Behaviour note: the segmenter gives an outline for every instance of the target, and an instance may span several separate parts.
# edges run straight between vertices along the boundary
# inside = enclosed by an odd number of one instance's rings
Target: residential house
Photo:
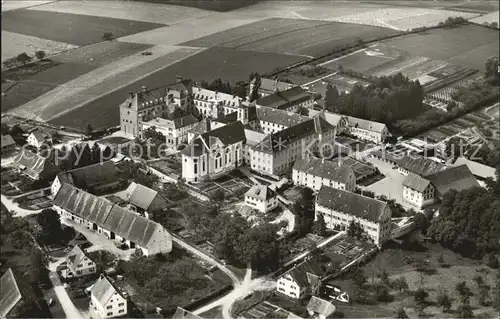
[[[477,179],[481,181],[485,181],[486,179],[491,178],[496,181],[496,172],[495,168],[470,160],[464,157],[458,157],[453,166],[457,166],[466,165],[472,173]]]
[[[444,194],[453,189],[459,191],[475,187],[481,187],[477,180],[474,176],[466,164],[458,166],[454,166],[434,173],[425,177],[427,179],[435,186],[436,190],[436,197],[441,198]]]
[[[258,211],[264,213],[266,213],[274,209],[278,206],[278,196],[276,192],[267,186],[263,185],[253,185],[245,194],[245,205]]]
[[[277,79],[260,78],[260,85],[258,91],[261,97],[267,96],[272,94],[278,91],[285,91],[292,88],[296,86],[296,85],[289,83],[281,81]],[[255,83],[256,85],[257,78],[254,77],[249,83],[249,90],[248,95],[250,96],[254,89]]]
[[[97,271],[95,262],[91,260],[85,250],[81,248],[77,245],[75,245],[71,252],[67,255],[66,260],[67,266],[62,272],[62,276],[67,279],[74,278],[95,274]]]
[[[4,154],[9,153],[15,150],[16,146],[16,142],[14,140],[11,135],[1,135],[1,153]]]
[[[58,174],[51,185],[51,193],[53,198],[57,194],[63,183],[67,183],[93,194],[99,194],[115,190],[121,187],[123,181],[119,176],[113,161],[107,161],[75,169]]]
[[[142,131],[143,131],[149,128],[154,128],[154,130],[164,135],[166,140],[165,141],[167,148],[173,150],[177,150],[179,146],[187,143],[188,137],[188,132],[195,127],[198,122],[197,118],[190,114],[188,114],[181,117],[172,120],[160,118],[158,117],[142,123]]]
[[[359,139],[372,142],[378,144],[385,142],[386,139],[391,136],[390,132],[385,124],[373,121],[352,117],[348,116],[349,129],[349,133],[353,135]]]
[[[15,157],[13,161],[13,166],[21,173],[25,175],[33,180],[50,180],[54,178],[59,171],[59,170],[55,164],[53,164],[53,157],[51,156],[45,157],[25,149]]]
[[[316,150],[321,146],[330,145],[334,142],[335,130],[326,120],[320,117],[316,117],[275,133],[269,134],[258,144],[249,149],[250,166],[252,169],[261,173],[271,175],[278,175],[283,174],[291,170],[294,163],[297,159],[307,158]]]
[[[332,303],[326,300],[319,298],[315,296],[312,296],[307,305],[306,308],[311,318],[320,319],[325,319],[332,315],[335,312],[336,308]]]
[[[319,191],[323,185],[353,192],[356,187],[356,177],[352,168],[347,165],[341,164],[337,162],[316,158],[311,158],[307,159],[300,159],[295,162],[292,173],[292,180],[295,185],[305,186],[317,191]]]
[[[181,307],[177,307],[177,309],[172,318],[173,319],[202,319],[202,318],[189,311],[188,311]]]
[[[2,276],[0,280],[0,318],[31,318],[40,317],[42,314],[42,305],[38,302],[38,298],[29,283],[25,281],[23,277],[13,272],[12,268],[9,268]]]
[[[402,183],[403,189],[403,201],[420,209],[421,209],[430,204],[434,203],[436,199],[435,195],[435,188],[433,184],[428,180],[419,176],[409,175],[405,177]]]
[[[277,291],[282,294],[290,298],[298,300],[310,295],[314,295],[317,294],[320,286],[322,273],[316,264],[311,263],[309,260],[307,260],[295,266],[280,276],[277,281]]]
[[[27,144],[32,146],[38,148],[42,147],[44,145],[52,145],[53,139],[52,139],[54,132],[47,129],[45,129],[41,127],[37,127],[29,134],[27,140]]]
[[[123,195],[119,195],[122,199],[129,203],[128,208],[132,211],[136,212],[143,216],[147,218],[151,218],[153,214],[162,210],[168,205],[167,201],[156,191],[140,184],[132,182],[125,191]]]
[[[256,107],[268,107],[286,111],[297,112],[300,108],[304,108],[308,109],[312,108],[314,103],[314,99],[312,95],[303,89],[299,85],[291,88],[284,91],[277,91],[269,95],[260,98],[255,101]]]
[[[192,92],[193,96],[193,104],[196,108],[200,114],[201,114],[205,117],[218,117],[213,112],[220,108],[221,114],[226,115],[234,112],[241,108],[247,107],[247,105],[242,98],[238,97],[238,96],[210,90],[199,87],[194,87]]]
[[[101,275],[99,279],[95,282],[90,291],[90,299],[89,310],[91,318],[100,319],[117,317],[121,317],[127,315],[128,300],[113,283],[111,279],[103,275]]]
[[[119,106],[120,112],[120,128],[123,134],[133,139],[133,138],[142,136],[143,123],[159,117],[166,118],[178,107],[186,111],[191,111],[193,103],[192,98],[193,89],[191,80],[178,77],[176,82],[172,83],[166,87],[150,90],[143,86],[140,92],[134,93],[130,92],[128,98]]]
[[[208,178],[212,179],[223,175],[233,170],[237,167],[243,165],[243,147],[245,143],[245,133],[243,124],[238,121],[204,133],[193,139],[192,143],[182,150],[182,177],[188,182],[196,183]]]
[[[346,230],[352,221],[359,223],[361,227],[374,244],[380,246],[388,239],[391,232],[391,209],[387,203],[376,199],[326,186],[323,186],[317,194],[315,207],[316,213],[316,220],[321,214],[325,221],[327,228],[332,229],[334,228]]]
[[[169,253],[172,249],[172,237],[168,231],[161,225],[151,220],[145,218],[129,210],[120,207],[106,200],[81,190],[64,182],[59,191],[56,195],[53,201],[53,208],[59,213],[61,217],[70,219],[74,222],[83,226],[111,239],[124,244],[133,249],[140,249],[144,255],[148,256],[160,253]]]

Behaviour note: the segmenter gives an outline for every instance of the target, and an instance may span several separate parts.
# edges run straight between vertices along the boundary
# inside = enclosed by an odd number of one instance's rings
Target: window
[[[124,306],[124,303],[119,303],[118,306],[120,307]]]
[[[112,305],[108,306],[107,305],[106,309],[111,309],[112,307]]]
[[[114,313],[111,312],[107,313],[107,316],[112,316],[113,314]]]
[[[93,272],[95,269],[93,268],[89,268],[89,271]]]
[[[125,310],[121,309],[120,308],[119,313],[123,313],[124,311]]]
[[[78,274],[82,274],[82,271],[81,270],[77,270],[76,273]]]

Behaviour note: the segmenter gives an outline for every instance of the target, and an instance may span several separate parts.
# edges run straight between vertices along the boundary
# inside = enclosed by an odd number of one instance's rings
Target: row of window
[[[113,312],[108,312],[107,315],[108,317],[113,315]],[[119,313],[123,313],[126,311],[122,309],[117,312]]]
[[[107,309],[112,309],[113,307],[113,305],[110,305],[105,308]],[[120,303],[119,302],[118,307],[123,307],[124,305],[124,303]]]

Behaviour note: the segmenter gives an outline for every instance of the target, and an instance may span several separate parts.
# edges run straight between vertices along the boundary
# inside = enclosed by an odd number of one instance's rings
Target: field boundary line
[[[48,122],[60,117],[68,113],[84,106],[112,93],[125,87],[133,83],[137,82],[170,66],[180,62],[190,57],[202,52],[206,50],[206,48],[200,48],[200,50],[194,52],[186,55],[180,59],[173,62],[165,65],[160,68],[142,75],[125,84],[116,87],[104,93],[94,97],[90,99],[83,103],[81,103],[63,111],[58,114],[47,119],[44,121]]]
[[[323,66],[327,64],[341,59],[367,50],[367,49],[375,46],[375,44],[370,46],[369,46],[355,51],[337,58],[335,58],[331,60],[318,64],[318,66]]]

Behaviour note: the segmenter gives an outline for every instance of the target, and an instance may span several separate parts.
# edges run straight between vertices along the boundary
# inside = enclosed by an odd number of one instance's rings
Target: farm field
[[[475,25],[467,25],[455,28],[447,29],[439,29],[431,30],[422,34],[417,34],[391,39],[383,42],[395,47],[400,50],[408,52],[415,56],[422,56],[437,60],[442,60],[453,64],[462,65],[477,69],[483,71],[485,62],[491,55],[498,55],[499,42],[498,31]]]
[[[268,53],[241,51],[225,48],[210,48],[156,72],[97,99],[82,107],[56,118],[50,120],[51,123],[80,128],[90,124],[95,128],[119,125],[119,117],[118,106],[126,97],[129,91],[136,92],[144,85],[151,88],[158,88],[175,81],[175,77],[178,75],[198,81],[206,80],[210,81],[218,77],[234,84],[237,81],[247,79],[251,72],[265,73],[277,67],[281,67],[302,61],[305,57]]]
[[[68,43],[80,46],[92,44],[102,41],[101,37],[106,32],[111,32],[115,37],[119,37],[156,28],[163,27],[163,24],[159,24],[118,19],[106,18],[92,16],[32,10],[26,9],[11,11],[2,13],[2,30],[18,33],[64,43]]]
[[[471,22],[482,24],[486,22],[489,23],[495,22],[498,24],[500,21],[499,14],[500,16],[500,11],[494,11],[496,12],[489,13],[473,19],[470,19]]]
[[[3,12],[19,9],[40,5],[56,1],[57,0],[10,0],[6,1],[2,1],[1,10]]]
[[[139,2],[102,0],[98,1],[81,0],[59,1],[30,8],[30,10],[38,10],[63,13],[86,15],[100,17],[131,20],[172,25],[190,19],[196,19],[205,15],[214,14],[211,11],[181,6]]]
[[[333,21],[359,24],[363,24],[391,28],[397,30],[409,30],[420,27],[437,25],[440,22],[445,20],[450,17],[454,17],[459,16],[467,19],[479,16],[477,13],[471,13],[445,10],[441,10],[421,8],[412,8],[398,7],[396,8],[381,8],[372,11],[352,14],[339,17],[332,19]]]
[[[267,20],[257,22],[218,33],[202,38],[184,43],[183,45],[204,47],[219,46],[244,50],[272,52],[318,56],[329,52],[336,48],[357,41],[358,39],[369,40],[382,36],[394,34],[396,32],[386,28],[382,28],[313,20],[301,20],[272,18]]]
[[[41,50],[45,51],[48,56],[59,52],[79,47],[78,46],[66,43],[58,42],[39,38],[20,34],[6,31],[1,31],[1,38],[2,45],[1,56],[1,61],[14,57],[21,53],[25,52],[29,55],[33,57],[36,51]]]
[[[381,43],[377,43],[364,50],[360,51],[356,53],[347,55],[341,58],[322,65],[323,67],[334,70],[338,68],[338,66],[343,66],[344,68],[364,73],[374,73],[376,69],[383,69],[388,65],[392,65],[397,62],[402,60],[406,54],[403,52],[398,50],[391,46]]]
[[[168,66],[200,51],[200,49],[194,48],[170,47],[159,46],[148,50],[155,53],[151,56],[133,55],[100,67],[60,86],[49,92],[21,106],[12,112],[15,114],[27,118],[33,117],[44,121],[63,114],[105,94],[111,93],[114,89],[132,82],[147,74]]]
[[[77,49],[62,53],[52,58],[57,65],[33,75],[15,84],[8,83],[7,86],[2,85],[2,92],[5,92],[5,86],[9,88],[2,100],[2,113],[16,107],[22,105],[59,86],[97,68],[149,48],[150,46],[141,44],[114,42],[100,43],[92,46],[77,48]]]
[[[475,1],[473,2],[467,1],[467,3],[450,7],[451,10],[459,10],[475,12],[481,12],[486,13],[494,11],[498,11],[499,7],[499,2],[497,1],[488,0],[486,1]]]

